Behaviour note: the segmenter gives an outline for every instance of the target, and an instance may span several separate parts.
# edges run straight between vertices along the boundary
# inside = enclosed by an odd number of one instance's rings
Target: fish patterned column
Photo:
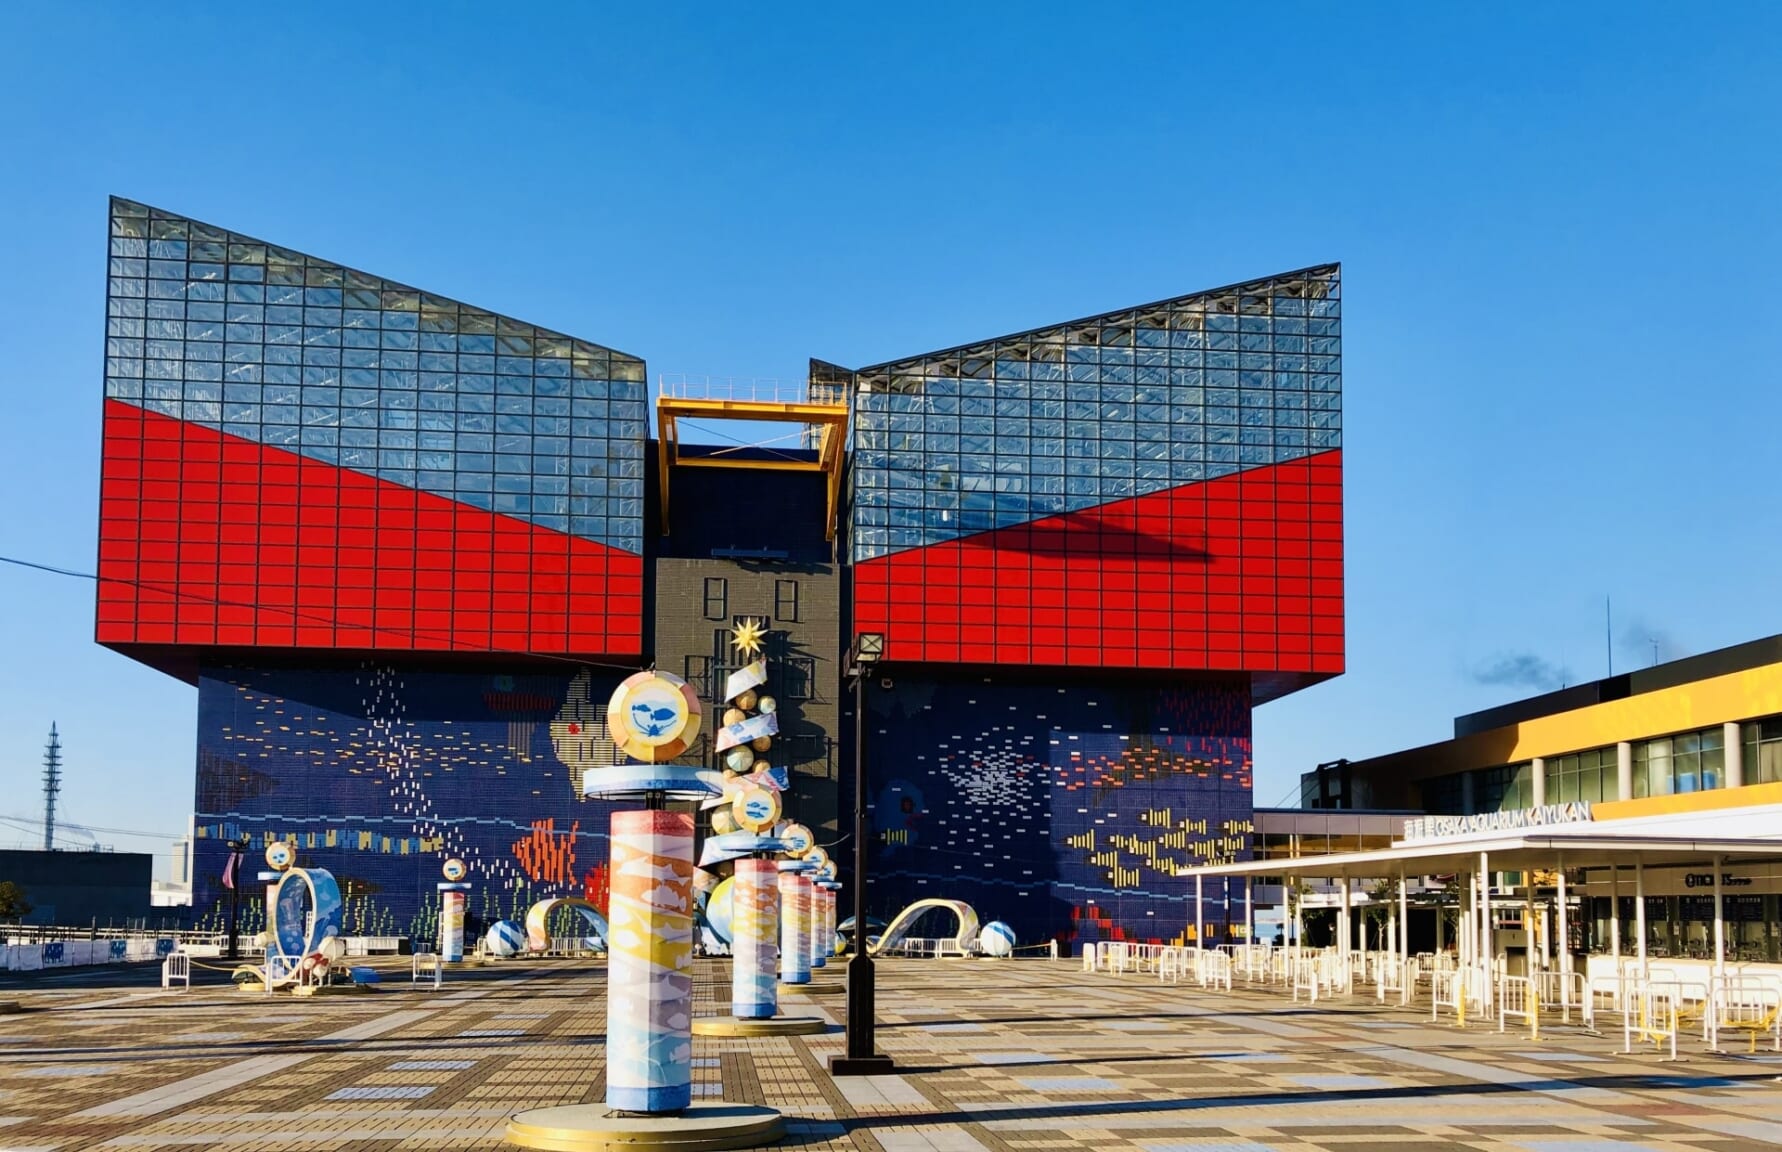
[[[810,965],[813,970],[826,967],[826,953],[824,944],[823,921],[823,904],[825,893],[815,882],[811,882],[810,897],[810,924],[808,934]]]
[[[780,872],[778,880],[781,907],[780,934],[780,982],[799,986],[810,982],[810,919],[812,884],[808,878],[795,872]]]
[[[464,940],[466,893],[458,887],[441,884],[441,899],[438,946],[438,953],[442,961],[450,963],[462,962],[464,954]]]
[[[777,986],[775,978],[775,960],[779,927],[779,900],[776,862],[769,859],[747,857],[737,860],[732,888],[733,971],[732,1012],[738,1019],[769,1019],[777,1014]]]
[[[608,973],[607,1106],[617,1111],[636,1113],[673,1113],[691,1105],[691,992],[693,840],[694,829],[692,813],[642,810],[617,812],[612,815],[609,903],[610,953]]]
[[[837,908],[837,894],[834,888],[826,885],[821,891],[821,912],[823,952],[826,957],[834,956],[836,938]]]

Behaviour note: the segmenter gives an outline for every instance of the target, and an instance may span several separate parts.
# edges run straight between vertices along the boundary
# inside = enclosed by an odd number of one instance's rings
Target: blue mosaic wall
[[[1168,942],[1193,937],[1193,883],[1173,874],[1181,866],[1249,857],[1252,830],[1251,727],[1248,684],[1220,683],[1164,688],[1132,682],[1050,683],[1008,678],[920,679],[899,669],[889,690],[876,683],[869,689],[867,714],[872,803],[868,914],[885,920],[918,898],[962,899],[985,921],[1000,919],[1014,927],[1021,943],[1110,939]],[[1243,931],[1242,887],[1207,883],[1203,916],[1209,941],[1222,942]],[[941,935],[947,930],[936,912],[934,926],[912,935]]]
[[[548,895],[584,894],[604,908],[610,804],[579,798],[583,770],[614,762],[602,712],[618,675],[604,671],[542,676],[402,671],[371,665],[355,670],[331,671],[205,668],[200,680],[193,919],[202,928],[225,925],[229,893],[220,885],[231,837],[251,836],[242,901],[243,929],[256,932],[264,921],[255,873],[263,867],[264,845],[275,838],[295,841],[300,865],[328,869],[342,886],[348,934],[414,935],[430,940],[435,932],[441,862],[454,854],[469,862],[475,889],[467,905],[472,930],[493,919],[521,915],[533,901]]]

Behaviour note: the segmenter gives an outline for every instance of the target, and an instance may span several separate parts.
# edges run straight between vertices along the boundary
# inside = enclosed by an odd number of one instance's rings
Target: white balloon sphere
[[[1016,936],[1011,927],[1000,921],[992,921],[981,928],[978,940],[980,948],[985,954],[993,957],[1004,958],[1012,955],[1016,942]]]

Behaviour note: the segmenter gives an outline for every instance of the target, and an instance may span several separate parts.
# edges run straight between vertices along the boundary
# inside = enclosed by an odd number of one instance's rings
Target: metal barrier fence
[[[176,982],[189,990],[190,984],[190,957],[184,953],[174,952],[166,957],[162,962],[161,983],[162,989],[169,989]]]
[[[411,961],[411,985],[419,985],[437,990],[442,986],[444,970],[443,961],[439,955],[426,951],[413,953]]]
[[[1660,1048],[1668,1041],[1671,1060],[1677,1060],[1677,1044],[1680,1027],[1680,990],[1673,986],[1648,983],[1640,984],[1635,993],[1636,1011],[1624,1016],[1624,1053],[1631,1054],[1636,1037],[1643,1044],[1649,1042]]]
[[[1497,998],[1499,1033],[1505,1032],[1511,1019],[1519,1019],[1528,1025],[1531,1040],[1539,1040],[1539,1032],[1541,997],[1536,981],[1529,977],[1519,977],[1504,975],[1498,981]]]
[[[1710,1015],[1715,1039],[1714,1048],[1719,1049],[1719,1034],[1723,1031],[1747,1032],[1748,1037],[1748,1052],[1755,1052],[1758,1037],[1767,1034],[1772,1037],[1772,1051],[1782,1051],[1782,987],[1774,979],[1731,974],[1716,981]]]

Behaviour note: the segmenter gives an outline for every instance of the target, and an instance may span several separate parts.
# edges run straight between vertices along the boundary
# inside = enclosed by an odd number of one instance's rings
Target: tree
[[[1397,881],[1383,878],[1377,880],[1368,891],[1369,904],[1364,909],[1364,921],[1373,928],[1377,948],[1384,949],[1385,925],[1392,915],[1397,893]]]
[[[31,913],[32,907],[27,898],[26,890],[20,885],[12,881],[0,881],[0,920],[10,919],[19,920]]]

